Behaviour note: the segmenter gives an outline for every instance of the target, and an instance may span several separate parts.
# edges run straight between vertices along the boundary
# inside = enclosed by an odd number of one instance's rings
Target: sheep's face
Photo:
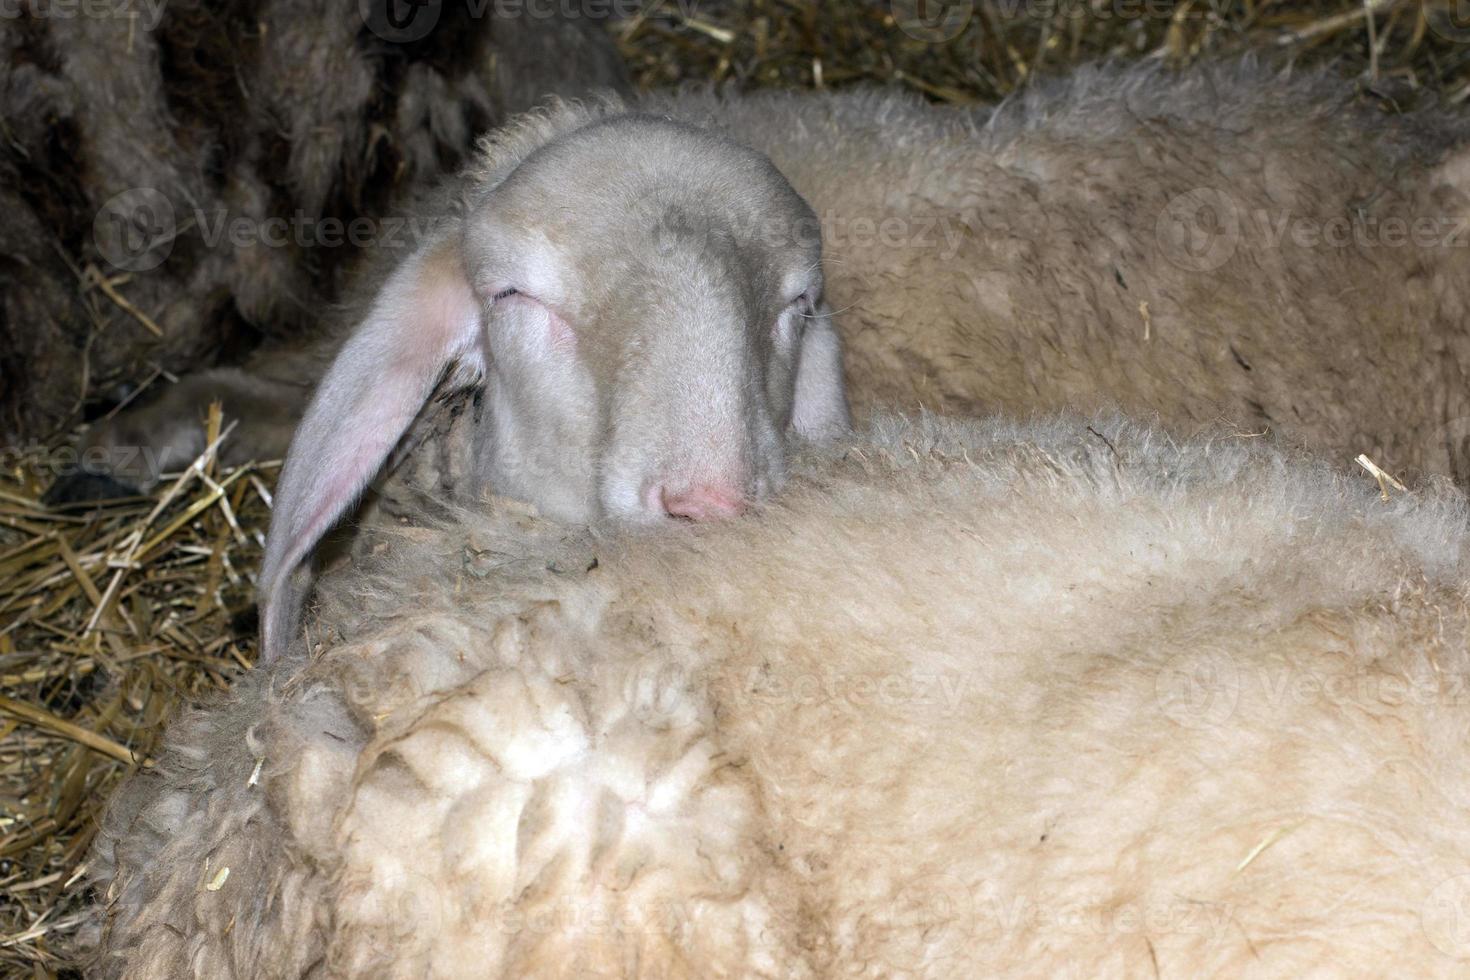
[[[298,429],[281,476],[262,573],[264,660],[278,656],[294,633],[305,590],[293,572],[378,470],[443,374],[457,364],[457,377],[484,376],[490,418],[476,434],[475,471],[496,491],[530,501],[560,520],[689,518],[695,520],[732,516],[782,482],[787,434],[823,437],[848,426],[838,341],[821,304],[820,234],[813,212],[763,156],[699,130],[643,117],[618,117],[584,125],[528,154],[506,175],[471,190],[459,221],[424,244],[393,271],[327,373]]]
[[[640,520],[726,517],[781,485],[788,434],[823,435],[847,425],[835,336],[822,308],[821,233],[814,213],[767,159],[752,151],[697,129],[640,116],[593,123],[539,149],[476,205],[466,224],[465,254],[471,284],[484,307],[489,420],[477,445],[479,473],[496,491],[530,500],[554,518],[582,521],[604,516]]]

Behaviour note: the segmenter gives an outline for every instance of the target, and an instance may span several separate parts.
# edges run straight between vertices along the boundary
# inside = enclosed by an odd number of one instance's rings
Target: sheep
[[[260,339],[307,338],[355,264],[360,238],[384,239],[381,217],[414,186],[461,167],[478,133],[523,111],[548,94],[577,96],[606,87],[628,92],[630,84],[606,27],[609,7],[564,0],[539,10],[471,1],[402,6],[394,0],[123,0],[86,4],[8,3],[0,36],[0,113],[6,120],[6,139],[0,142],[0,277],[0,443],[40,440],[74,424],[82,400],[119,401],[154,368],[183,373],[238,361]]]
[[[858,414],[883,406],[965,413],[1117,409],[1186,431],[1226,418],[1245,431],[1273,430],[1322,451],[1368,455],[1405,479],[1440,473],[1470,483],[1470,340],[1465,333],[1470,215],[1465,196],[1464,121],[1434,109],[1392,115],[1357,105],[1343,83],[1327,74],[1286,72],[1250,60],[1198,66],[1173,76],[1157,66],[1097,65],[1031,88],[993,109],[943,109],[891,91],[723,94],[697,90],[653,94],[603,113],[648,112],[706,127],[766,153],[822,221],[828,296],[845,349],[847,386]],[[239,446],[240,455],[277,456],[286,443],[284,426],[268,444]],[[196,419],[200,405],[167,416]]]
[[[708,124],[766,152],[822,218],[830,295],[846,350],[849,387],[855,408],[913,405],[960,413],[1115,409],[1189,430],[1226,418],[1246,431],[1270,430],[1348,459],[1361,452],[1404,475],[1447,474],[1470,483],[1470,208],[1465,117],[1435,109],[1390,114],[1357,104],[1346,84],[1326,73],[1284,71],[1250,60],[1206,64],[1174,76],[1159,66],[1094,65],[1034,86],[990,111],[945,110],[908,95],[873,91],[808,97],[760,93],[734,98],[694,92],[655,100],[674,116]]]
[[[1067,89],[979,121],[891,94],[719,98],[706,92],[558,107],[492,135],[459,198],[460,222],[395,269],[334,364],[291,452],[261,579],[266,660],[288,643],[304,586],[287,580],[391,449],[443,368],[457,360],[460,378],[492,372],[486,391],[482,473],[497,490],[577,520],[605,515],[717,517],[744,497],[779,487],[779,434],[844,425],[847,409],[835,385],[837,345],[823,309],[848,318],[849,372],[859,399],[911,403],[931,381],[942,406],[970,412],[978,402],[953,405],[956,389],[1015,394],[1008,411],[1115,405],[1183,429],[1222,414],[1242,427],[1288,417],[1285,435],[1332,451],[1365,450],[1391,469],[1454,473],[1460,330],[1454,249],[1421,248],[1358,247],[1350,257],[1299,255],[1251,233],[1238,235],[1242,259],[1291,277],[1314,316],[1307,322],[1229,261],[1191,268],[1158,230],[1171,196],[1190,200],[1204,153],[1219,174],[1243,173],[1222,203],[1246,211],[1271,204],[1312,216],[1366,187],[1379,197],[1358,207],[1373,222],[1417,212],[1392,172],[1451,127],[1419,123],[1351,150],[1367,122],[1323,115],[1311,150],[1339,169],[1317,168],[1272,115],[1323,102],[1320,77],[1212,117],[1214,127],[1262,135],[1243,149],[1210,150],[1197,121],[1238,95],[1261,95],[1262,73],[1239,65],[1194,77],[1154,108],[1157,74],[1079,75]],[[1043,185],[1064,268],[1084,266],[1072,249],[1087,220],[1121,251],[1109,258],[1100,241],[1079,286],[1040,251],[1010,275],[1049,270],[1034,294],[977,280],[980,270],[1001,268],[994,220],[1025,224],[1025,190]],[[565,376],[515,353],[518,334],[498,338],[499,294],[508,289],[515,304],[549,290],[567,339],[598,383]],[[802,397],[796,373],[758,355],[782,308],[805,302],[816,316],[792,362],[806,372],[820,349],[820,395]],[[1117,120],[1125,109],[1146,119],[1165,110],[1158,181],[1137,190],[1109,182],[1123,177],[1096,134],[1138,157],[1136,124]],[[911,265],[920,246],[845,235],[866,215],[883,227],[918,228],[933,215],[954,254],[935,275]],[[1088,343],[1100,313],[1117,312],[1128,280],[1158,338],[1127,334],[1114,319],[1101,342]],[[1062,178],[1079,134],[1090,134],[1091,182],[1079,194]],[[443,281],[479,283],[450,297],[424,254],[450,248],[467,266]],[[855,312],[887,307],[900,281],[917,296],[875,323]],[[793,264],[820,261],[849,285],[828,291],[821,275],[801,276]],[[1325,203],[1295,174],[1330,175],[1338,196]],[[740,392],[784,389],[767,418]],[[542,192],[513,205],[502,199],[535,174]],[[748,333],[747,353],[732,359],[723,339],[731,328]],[[643,499],[667,483],[682,494],[678,508]],[[795,258],[723,261],[728,241],[751,253]],[[617,157],[585,150],[621,130]],[[1359,391],[1364,362],[1383,369],[1371,391]],[[769,199],[770,163],[783,178],[780,206]],[[987,333],[1022,356],[989,357]],[[1345,275],[1372,295],[1338,297]],[[816,424],[803,424],[803,404],[827,405]],[[1180,329],[1178,311],[1198,309],[1192,333]],[[881,129],[920,134],[911,140],[879,140]],[[908,315],[910,341],[887,326]],[[759,187],[737,176],[748,165],[760,173]],[[1020,375],[1045,377],[1044,392],[1022,383]],[[1103,276],[1115,299],[1099,299],[1097,276]],[[783,408],[797,379],[791,426]],[[901,174],[886,197],[873,185]],[[756,306],[730,296],[774,295]]]
[[[561,519],[708,520],[735,515],[782,484],[787,438],[821,439],[847,430],[850,416],[841,382],[840,350],[823,298],[820,242],[815,216],[764,156],[700,130],[643,114],[604,117],[594,108],[568,108],[507,129],[484,148],[476,171],[450,193],[425,240],[388,274],[329,368],[293,438],[278,485],[259,581],[262,661],[275,659],[291,639],[310,576],[299,566],[370,485],[438,387],[480,387],[483,407],[472,450],[479,480]]]
[[[173,725],[160,756],[133,775],[109,807],[90,866],[99,899],[94,976],[717,977],[1461,975],[1470,956],[1463,915],[1470,892],[1468,505],[1446,479],[1386,500],[1372,481],[1277,442],[1218,428],[1186,441],[1112,415],[973,420],[879,415],[862,434],[793,453],[787,489],[743,519],[686,526],[552,523],[510,498],[443,500],[412,525],[386,524],[356,539],[353,560],[324,576],[309,641]]]

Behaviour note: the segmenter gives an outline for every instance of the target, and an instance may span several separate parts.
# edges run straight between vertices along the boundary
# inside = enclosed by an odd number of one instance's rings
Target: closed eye
[[[555,310],[536,297],[515,287],[507,287],[492,294],[492,307],[510,299],[518,301],[504,308],[508,314],[519,313],[524,316],[513,317],[520,321],[525,316],[532,317],[525,322],[540,324],[545,330],[537,335],[549,342],[550,349],[563,351],[574,350],[576,346],[576,336],[569,322]]]
[[[812,318],[814,314],[814,308],[810,293],[806,292],[792,299],[781,312],[772,328],[773,334],[781,345],[793,345],[805,330],[805,320]]]
[[[508,287],[493,294],[492,299],[492,306],[507,300],[515,300],[550,310],[555,313],[550,307],[539,298],[516,287]]]

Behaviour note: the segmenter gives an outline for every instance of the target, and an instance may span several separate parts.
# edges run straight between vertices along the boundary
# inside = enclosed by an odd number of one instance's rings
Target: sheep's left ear
[[[840,339],[833,323],[830,310],[824,303],[807,323],[799,349],[792,419],[792,424],[797,433],[808,440],[819,441],[839,437],[851,431],[851,419],[844,386]]]
[[[368,313],[348,339],[322,381],[295,435],[280,478],[259,579],[262,633],[260,662],[275,661],[294,637],[307,586],[297,571],[323,536],[352,505],[376,475],[449,366],[459,364],[461,381],[484,374],[485,361],[481,335],[481,309],[467,277],[457,232],[424,247],[401,263],[381,288]]]

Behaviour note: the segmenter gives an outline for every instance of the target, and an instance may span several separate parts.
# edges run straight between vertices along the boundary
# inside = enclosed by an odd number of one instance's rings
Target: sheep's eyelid
[[[790,301],[786,309],[795,309],[800,316],[809,317],[815,314],[815,303],[812,290],[805,291]]]
[[[559,319],[565,319],[558,310],[538,297],[515,287],[507,287],[492,295],[492,305],[507,299],[518,298],[538,305],[546,309],[550,314]]]
[[[771,327],[772,334],[779,337],[784,333],[792,342],[806,331],[804,321],[816,317],[815,304],[809,289],[792,300],[780,311]],[[788,323],[789,327],[783,329],[783,325]]]

